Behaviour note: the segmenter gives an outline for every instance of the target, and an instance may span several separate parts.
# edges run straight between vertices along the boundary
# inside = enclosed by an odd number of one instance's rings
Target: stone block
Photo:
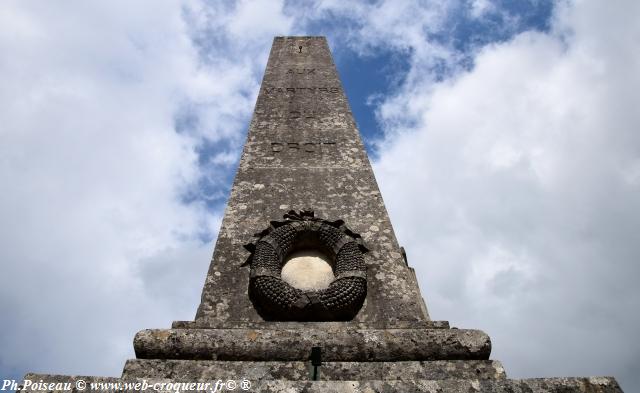
[[[213,360],[247,360],[260,361],[277,360],[304,361],[309,359],[313,346],[322,348],[322,361],[393,361],[416,360],[485,360],[489,358],[491,347],[489,336],[478,330],[454,329],[390,329],[382,330],[370,329],[366,330],[352,329],[347,330],[317,329],[296,330],[274,329],[253,330],[247,329],[148,329],[137,333],[134,340],[134,347],[137,357],[143,359],[190,359]]]
[[[145,359],[131,359],[126,362],[122,377],[127,380],[139,378],[170,379],[182,381],[198,381],[236,378],[241,377],[254,381],[263,380],[280,380],[303,381],[311,379],[311,362],[305,361],[225,361]],[[393,362],[324,362],[318,368],[318,380],[400,380],[407,381],[425,379],[431,380],[454,379],[506,379],[505,371],[500,362],[489,360],[472,360],[468,361],[415,361]]]

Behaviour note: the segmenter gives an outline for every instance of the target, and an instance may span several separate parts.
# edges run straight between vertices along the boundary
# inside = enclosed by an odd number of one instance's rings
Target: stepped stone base
[[[379,328],[367,328],[363,325],[350,323],[300,323],[294,322],[238,325],[234,328],[214,328],[206,323],[175,322],[172,329],[150,329],[139,332],[133,340],[137,358],[126,361],[121,378],[81,377],[29,374],[24,378],[34,381],[68,383],[45,390],[40,387],[25,387],[22,392],[66,391],[83,392],[244,392],[374,393],[399,392],[463,393],[478,392],[498,393],[569,392],[599,393],[622,391],[612,377],[575,378],[550,378],[509,380],[500,361],[488,360],[491,348],[489,337],[483,331],[451,328],[444,320],[439,322],[382,324]],[[313,347],[320,348],[320,358],[312,356]],[[192,384],[191,388],[176,388],[176,384]],[[80,379],[86,383],[81,390],[76,384]],[[250,383],[250,389],[242,389],[241,383]],[[92,381],[108,385],[91,386]],[[230,382],[232,388],[222,385]]]
[[[348,323],[302,324],[298,323],[248,324],[231,329],[205,328],[205,324],[175,323],[172,329],[143,330],[137,334],[134,343],[137,358],[126,361],[121,378],[81,377],[28,374],[25,379],[36,381],[67,383],[47,390],[40,387],[25,387],[22,392],[147,392],[268,392],[351,393],[424,392],[455,393],[486,392],[490,393],[575,392],[593,393],[622,392],[614,379],[607,377],[574,378],[508,379],[501,362],[488,359],[491,347],[488,336],[483,331],[451,328],[444,322],[421,324],[393,324],[374,329]],[[311,360],[313,347],[321,347],[320,358],[314,367]],[[175,384],[194,384],[189,388],[178,389]],[[249,382],[251,388],[242,390],[241,383]],[[81,390],[76,384],[80,379],[86,383]],[[107,383],[101,386],[91,386],[92,382]],[[233,389],[222,385],[231,381]]]

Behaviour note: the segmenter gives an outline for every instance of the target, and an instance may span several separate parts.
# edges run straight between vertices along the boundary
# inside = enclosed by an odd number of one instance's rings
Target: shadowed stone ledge
[[[202,318],[195,321],[173,321],[171,329],[229,329],[233,328],[254,329],[315,329],[386,329],[450,329],[449,321],[383,321],[362,323],[354,322],[302,322],[282,321],[276,322],[272,321],[268,322],[225,321],[224,323],[211,319]]]
[[[480,330],[448,329],[410,329],[362,330],[356,329],[326,330],[312,329],[307,330],[193,329],[151,329],[138,332],[134,340],[134,348],[138,359],[176,359],[281,361],[286,360],[308,360],[313,347],[322,347],[322,361],[394,361],[417,360],[484,360],[489,358],[491,347],[490,337]]]
[[[183,381],[198,381],[202,380],[231,379],[241,376],[250,380],[282,380],[301,381],[310,380],[310,361],[231,361],[131,359],[126,362],[122,375],[123,379],[149,378],[172,379]],[[348,381],[357,380],[431,380],[454,379],[506,379],[505,371],[500,362],[492,360],[440,361],[369,362],[323,362],[318,369],[318,380]]]

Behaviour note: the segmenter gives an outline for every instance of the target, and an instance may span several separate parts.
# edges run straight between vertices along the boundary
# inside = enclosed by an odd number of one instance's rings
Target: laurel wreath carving
[[[292,211],[285,214],[282,221],[271,221],[269,227],[255,235],[256,241],[244,246],[253,253],[250,258],[250,284],[249,292],[256,307],[263,317],[274,320],[312,320],[323,321],[352,319],[360,309],[366,297],[367,291],[366,265],[363,256],[368,250],[363,243],[361,236],[347,228],[343,220],[331,221],[316,218],[312,210]],[[325,290],[302,290],[294,287],[282,280],[281,275],[282,266],[288,255],[300,249],[317,249],[332,259],[335,279]]]

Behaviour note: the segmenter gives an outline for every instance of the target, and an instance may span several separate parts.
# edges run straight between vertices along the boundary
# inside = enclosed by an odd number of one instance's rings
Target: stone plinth
[[[489,358],[491,347],[490,339],[486,334],[478,330],[444,329],[408,329],[364,330],[350,329],[346,330],[316,329],[264,329],[260,330],[248,329],[158,329],[140,331],[133,340],[137,358],[150,359],[241,360],[263,361],[274,360],[304,361],[309,359],[313,347],[321,348],[321,361],[374,362],[409,360],[481,360]]]

